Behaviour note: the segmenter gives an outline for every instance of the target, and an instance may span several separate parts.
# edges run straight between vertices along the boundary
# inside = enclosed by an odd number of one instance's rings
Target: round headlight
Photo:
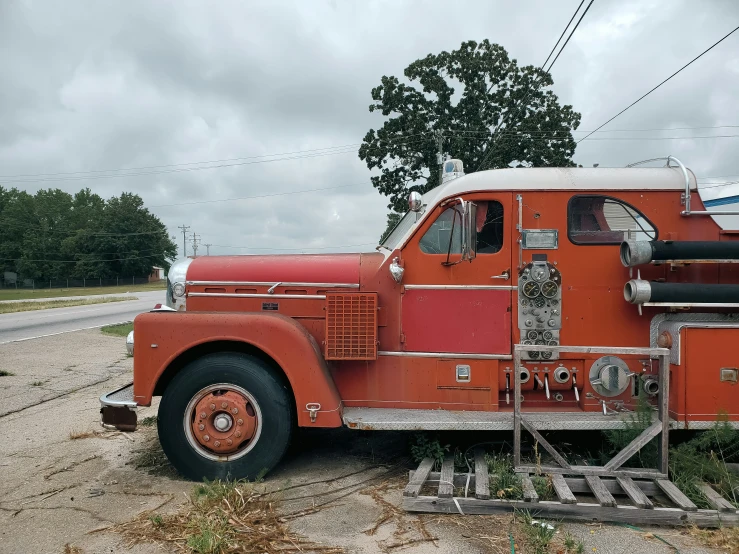
[[[173,295],[177,297],[181,297],[184,295],[185,291],[185,285],[182,283],[177,282],[173,286]]]

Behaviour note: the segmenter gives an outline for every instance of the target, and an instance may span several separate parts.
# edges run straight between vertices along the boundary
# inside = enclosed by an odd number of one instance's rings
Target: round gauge
[[[536,297],[533,301],[534,306],[538,308],[541,308],[545,306],[546,301],[543,297],[539,296],[540,297]]]
[[[548,276],[548,271],[546,267],[542,266],[534,266],[531,271],[531,275],[534,280],[540,282],[546,280]]]
[[[534,359],[538,358],[539,356],[539,352],[537,351],[527,351],[529,358]]]
[[[553,340],[548,340],[547,343],[548,346],[557,346],[557,341]]]
[[[543,336],[544,340],[549,341],[551,341],[553,338],[553,333],[550,331],[545,331],[543,334]]]
[[[520,301],[520,305],[523,307],[525,307],[529,306],[529,300],[525,298],[522,298]]]
[[[543,296],[550,299],[556,296],[558,291],[558,286],[554,281],[549,280],[544,282],[541,286],[541,292]]]
[[[540,294],[541,288],[539,284],[532,281],[528,281],[523,284],[522,290],[523,294],[530,298],[535,298]]]
[[[536,340],[538,337],[538,332],[534,330],[531,330],[527,332],[527,338],[530,340]]]
[[[541,340],[536,340],[535,343],[537,345],[545,345],[545,341],[540,339]]]
[[[552,299],[551,298],[550,303],[553,306],[557,306],[559,303],[560,302],[556,299]]]
[[[551,352],[543,352],[542,351],[541,356],[543,359],[549,359],[552,357],[553,353]]]
[[[522,344],[526,345],[530,345],[534,343],[530,340],[524,340],[523,339]]]

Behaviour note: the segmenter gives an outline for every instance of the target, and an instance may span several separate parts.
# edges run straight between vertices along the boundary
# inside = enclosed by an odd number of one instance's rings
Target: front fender
[[[209,342],[231,342],[247,344],[263,352],[279,366],[287,377],[296,401],[296,410],[299,426],[330,427],[341,426],[341,400],[317,343],[311,334],[294,319],[278,314],[186,312],[150,312],[138,315],[134,322],[135,335],[134,362],[134,399],[138,405],[150,405],[156,384],[168,367],[191,349]],[[321,404],[314,422],[306,404]]]

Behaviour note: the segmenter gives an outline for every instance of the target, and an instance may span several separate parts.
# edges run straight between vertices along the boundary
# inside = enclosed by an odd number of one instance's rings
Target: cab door
[[[510,232],[512,193],[479,193],[463,198],[476,204],[475,230],[476,234],[474,260],[462,260],[463,241],[462,222],[458,203],[448,203],[434,208],[401,252],[404,266],[401,326],[402,330],[401,341],[404,350],[408,352],[487,354],[510,355],[511,351],[512,250]]]

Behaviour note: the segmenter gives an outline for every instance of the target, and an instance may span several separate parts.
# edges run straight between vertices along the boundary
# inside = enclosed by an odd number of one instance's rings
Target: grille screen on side
[[[375,360],[377,356],[377,295],[373,293],[326,293],[327,306],[326,329],[326,349],[325,356],[327,360]]]

